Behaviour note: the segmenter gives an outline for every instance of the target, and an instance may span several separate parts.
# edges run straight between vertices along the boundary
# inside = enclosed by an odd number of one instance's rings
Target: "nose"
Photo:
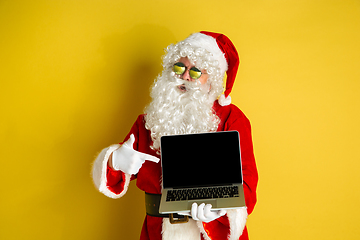
[[[188,81],[192,81],[193,80],[190,76],[189,71],[189,69],[186,69],[184,73],[181,75],[181,79]]]

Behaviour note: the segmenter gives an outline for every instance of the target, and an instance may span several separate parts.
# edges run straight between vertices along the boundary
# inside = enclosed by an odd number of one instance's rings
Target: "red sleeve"
[[[253,146],[251,132],[251,126],[249,121],[243,113],[239,116],[238,114],[235,121],[229,121],[229,124],[227,124],[226,131],[235,130],[239,132],[240,140],[241,156],[243,176],[245,201],[246,203],[248,214],[252,212],[255,206],[257,200],[256,191],[258,180],[258,173],[257,169],[253,150]]]
[[[209,237],[211,239],[222,240],[226,240],[228,239],[230,226],[228,217],[226,215],[224,216],[219,218],[215,220],[208,223],[202,223],[205,231]],[[248,240],[248,234],[246,226],[245,227],[242,234],[239,239],[240,240]],[[213,230],[216,229],[216,231]]]
[[[248,215],[252,212],[256,203],[256,191],[258,179],[258,174],[254,157],[250,123],[243,113],[238,111],[233,114],[229,114],[229,116],[224,123],[224,131],[230,131],[235,130],[239,132],[240,140],[241,155],[243,176],[243,182],[245,199]],[[231,232],[231,228],[237,226],[230,226],[229,217],[226,215],[208,223],[203,223],[204,230],[210,239],[227,240]],[[239,239],[244,240],[248,239],[248,235],[246,226]]]
[[[125,183],[125,173],[121,171],[117,171],[112,169],[108,166],[107,165],[106,182],[107,188],[112,192],[116,194],[120,194],[124,189]],[[129,139],[130,135],[134,134],[137,141],[138,139],[139,125],[141,124],[142,118],[143,120],[142,115],[140,115],[135,122],[132,127],[130,131],[125,138],[123,142],[119,143],[122,144]],[[136,175],[132,175],[130,180],[136,179]],[[134,146],[136,150],[136,148],[137,142],[135,142]]]
[[[251,128],[250,122],[243,112],[236,106],[232,104],[224,107],[221,107],[216,101],[214,104],[214,109],[217,114],[221,120],[221,122],[219,125],[218,131],[230,131],[235,130],[239,132],[240,140],[241,156],[244,186],[244,190],[245,200],[247,208],[248,214],[252,212],[255,206],[257,200],[256,191],[258,180],[258,173],[255,160],[252,141]]]
[[[107,183],[106,183],[109,190],[116,194],[120,194],[124,189],[125,181],[125,173],[118,171],[112,170],[108,165],[107,170],[107,176],[106,174],[107,179]]]
[[[202,222],[205,231],[210,239],[223,240],[227,240],[228,235],[229,231],[229,221],[227,217],[225,216],[224,216],[208,223]]]

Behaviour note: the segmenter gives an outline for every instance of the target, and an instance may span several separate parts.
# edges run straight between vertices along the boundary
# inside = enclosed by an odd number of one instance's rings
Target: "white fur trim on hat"
[[[203,48],[212,54],[217,61],[219,62],[219,66],[221,71],[221,74],[223,74],[227,71],[228,67],[228,65],[224,54],[219,47],[216,41],[216,39],[210,36],[206,35],[202,33],[194,33],[184,40],[182,41],[188,43],[192,46],[196,47]]]
[[[225,95],[223,94],[221,94],[218,100],[219,104],[222,106],[226,106],[231,104],[231,98],[229,94],[229,96],[225,98]]]

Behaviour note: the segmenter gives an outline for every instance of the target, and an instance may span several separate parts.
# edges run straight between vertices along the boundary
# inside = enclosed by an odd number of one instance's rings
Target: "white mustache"
[[[170,83],[175,87],[181,86],[181,85],[185,86],[187,92],[188,91],[197,91],[201,90],[201,83],[198,81],[190,81],[184,80],[180,78],[175,75],[171,77],[173,78],[171,79],[174,81]]]

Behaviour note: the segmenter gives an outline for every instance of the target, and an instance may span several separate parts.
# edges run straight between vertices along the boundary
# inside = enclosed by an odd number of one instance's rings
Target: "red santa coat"
[[[144,221],[140,239],[142,240],[189,239],[205,239],[228,240],[237,239],[244,240],[248,239],[247,229],[245,225],[247,216],[252,212],[256,202],[256,190],[258,179],[258,175],[253,152],[250,122],[244,114],[234,105],[220,106],[216,100],[213,108],[221,121],[218,127],[218,131],[228,131],[235,130],[239,132],[240,139],[245,200],[246,204],[246,208],[234,210],[227,210],[227,214],[211,222],[207,223],[191,220],[187,223],[170,225],[168,218],[153,217],[147,215]],[[118,171],[111,170],[107,165],[108,158],[112,152],[120,147],[122,143],[108,147],[102,150],[95,161],[93,167],[93,177],[94,183],[98,190],[107,196],[113,198],[121,198],[126,192],[130,181],[137,178],[137,184],[138,188],[148,193],[161,194],[161,163],[155,163],[147,160],[140,169],[137,175],[131,175]],[[140,115],[137,119],[124,141],[125,142],[132,133],[135,137],[135,141],[133,146],[135,150],[161,158],[155,151],[150,148],[152,141],[150,135],[150,131],[145,128],[145,124],[144,115]]]

